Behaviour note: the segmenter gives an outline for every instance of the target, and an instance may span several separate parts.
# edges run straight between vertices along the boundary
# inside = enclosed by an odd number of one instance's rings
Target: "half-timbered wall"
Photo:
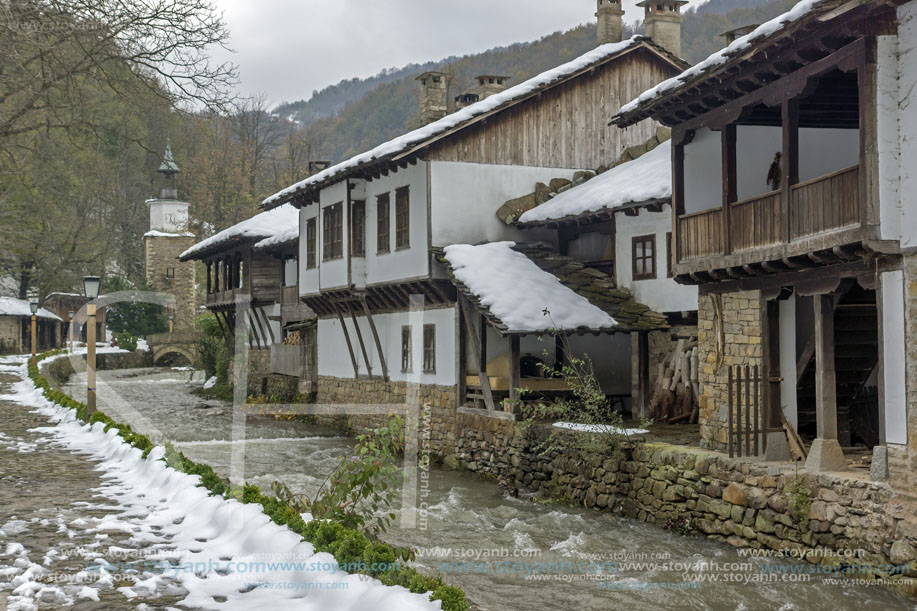
[[[429,159],[497,164],[594,169],[614,162],[627,147],[644,143],[655,134],[657,123],[646,121],[622,130],[607,123],[622,105],[676,72],[646,50],[640,49],[622,56],[587,74],[544,92],[471,127],[432,146],[427,155]]]
[[[662,212],[651,212],[645,209],[640,209],[638,216],[631,217],[619,213],[615,218],[616,233],[615,244],[615,277],[617,285],[629,289],[637,302],[645,305],[658,312],[697,311],[697,287],[680,285],[667,275],[667,263],[669,255],[666,236],[671,231],[672,217],[670,206],[665,205]],[[655,250],[656,279],[633,280],[633,263],[632,250],[633,238],[649,235],[655,236]]]
[[[373,319],[377,329],[391,380],[441,385],[454,385],[456,381],[456,311],[454,307],[424,310],[418,313],[402,312],[375,315]],[[320,376],[354,379],[354,370],[344,333],[339,319],[332,318],[318,320],[318,372]],[[382,377],[381,363],[368,320],[365,316],[358,316],[357,319],[373,375]],[[435,325],[436,370],[432,373],[423,372],[423,325]],[[412,337],[413,367],[411,372],[402,372],[401,348],[402,326],[412,325]],[[361,377],[368,374],[352,318],[346,316],[345,322]]]
[[[430,163],[431,172],[431,201],[432,245],[438,247],[461,243],[473,243],[523,238],[519,231],[503,222],[496,215],[497,209],[506,201],[534,192],[536,182],[549,183],[552,178],[562,178],[573,179],[574,169],[565,169],[434,161]]]

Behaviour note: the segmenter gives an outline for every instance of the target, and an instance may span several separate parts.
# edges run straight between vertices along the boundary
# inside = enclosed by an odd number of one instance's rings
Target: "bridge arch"
[[[153,356],[154,366],[193,366],[195,362],[195,355],[190,351],[181,347],[165,346],[155,352]]]

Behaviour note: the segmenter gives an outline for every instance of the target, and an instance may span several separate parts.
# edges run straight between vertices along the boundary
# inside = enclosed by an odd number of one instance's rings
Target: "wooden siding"
[[[266,254],[255,253],[252,257],[249,269],[243,271],[246,285],[251,287],[252,299],[257,302],[280,302],[280,292],[282,280],[282,261]]]
[[[547,91],[431,145],[425,157],[432,160],[527,166],[594,169],[616,160],[627,147],[644,143],[656,133],[657,122],[647,120],[626,129],[607,125],[621,106],[659,82],[674,75],[678,71],[644,49],[638,49],[598,67],[593,71]]]
[[[859,223],[859,179],[858,165],[790,187],[792,193],[790,209],[791,237],[794,239],[852,225]]]
[[[270,348],[271,364],[271,373],[290,376],[300,376],[302,369],[302,347],[297,345],[272,344]]]

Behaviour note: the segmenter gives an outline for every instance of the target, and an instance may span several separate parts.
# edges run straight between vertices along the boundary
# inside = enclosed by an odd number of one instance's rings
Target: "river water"
[[[418,568],[443,573],[447,581],[463,588],[473,601],[487,611],[512,610],[626,609],[636,611],[664,609],[729,610],[779,609],[783,610],[916,609],[915,603],[883,587],[859,585],[846,578],[837,583],[822,575],[799,575],[810,566],[771,559],[741,557],[733,548],[697,536],[684,537],[641,522],[564,505],[546,505],[505,495],[495,484],[461,472],[433,468],[430,474],[426,528],[404,528],[399,518],[383,537],[391,543],[418,548]],[[191,459],[209,464],[223,477],[241,473],[245,480],[270,490],[270,483],[279,479],[297,493],[313,493],[354,443],[321,427],[257,416],[233,419],[232,406],[218,401],[203,400],[190,392],[200,385],[200,373],[160,369],[99,372],[99,409],[160,441],[170,440]],[[77,399],[85,396],[85,374],[74,375],[65,390]],[[532,579],[524,574],[541,569]],[[244,462],[237,461],[244,447]]]

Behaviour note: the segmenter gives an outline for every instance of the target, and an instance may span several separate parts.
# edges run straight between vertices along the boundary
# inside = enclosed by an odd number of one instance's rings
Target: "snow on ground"
[[[593,329],[609,329],[617,325],[612,317],[563,284],[553,275],[543,270],[524,254],[513,250],[514,242],[496,242],[477,246],[464,244],[446,246],[445,256],[452,268],[456,279],[465,285],[491,313],[506,325],[510,332],[547,332],[553,329],[572,330],[580,328]]]
[[[617,427],[613,427],[609,425],[588,424],[564,422],[557,422],[553,424],[554,427],[583,432],[602,433],[611,433],[629,435],[640,435],[649,433],[649,430],[636,428],[632,428],[622,429]]]
[[[671,144],[666,142],[636,159],[617,166],[595,177],[583,184],[563,192],[546,202],[522,214],[519,219],[521,223],[557,219],[605,209],[612,209],[627,204],[671,197]]]
[[[27,378],[22,357],[17,368],[23,381],[14,385],[14,394],[0,398],[30,407],[50,420],[53,425],[37,429],[53,442],[96,463],[106,484],[96,492],[104,496],[113,511],[95,526],[99,539],[106,539],[106,530],[130,532],[130,541],[151,551],[142,567],[129,569],[97,557],[99,579],[86,580],[52,590],[40,580],[48,571],[24,556],[13,565],[17,573],[3,576],[12,580],[11,608],[32,609],[36,597],[56,597],[62,605],[73,598],[95,600],[103,589],[117,588],[128,600],[141,594],[145,599],[187,593],[180,606],[200,609],[247,610],[276,609],[389,611],[440,610],[440,602],[428,602],[428,594],[413,594],[401,587],[389,587],[369,578],[339,571],[333,555],[315,552],[313,546],[288,529],[272,523],[259,506],[211,496],[198,483],[200,478],[175,471],[163,462],[164,448],[156,447],[145,460],[139,450],[128,445],[112,430],[106,433],[103,424],[85,425],[76,419],[73,412],[49,403]],[[20,534],[3,533],[10,552],[24,554],[25,547],[15,540]],[[125,578],[114,581],[115,573]]]

